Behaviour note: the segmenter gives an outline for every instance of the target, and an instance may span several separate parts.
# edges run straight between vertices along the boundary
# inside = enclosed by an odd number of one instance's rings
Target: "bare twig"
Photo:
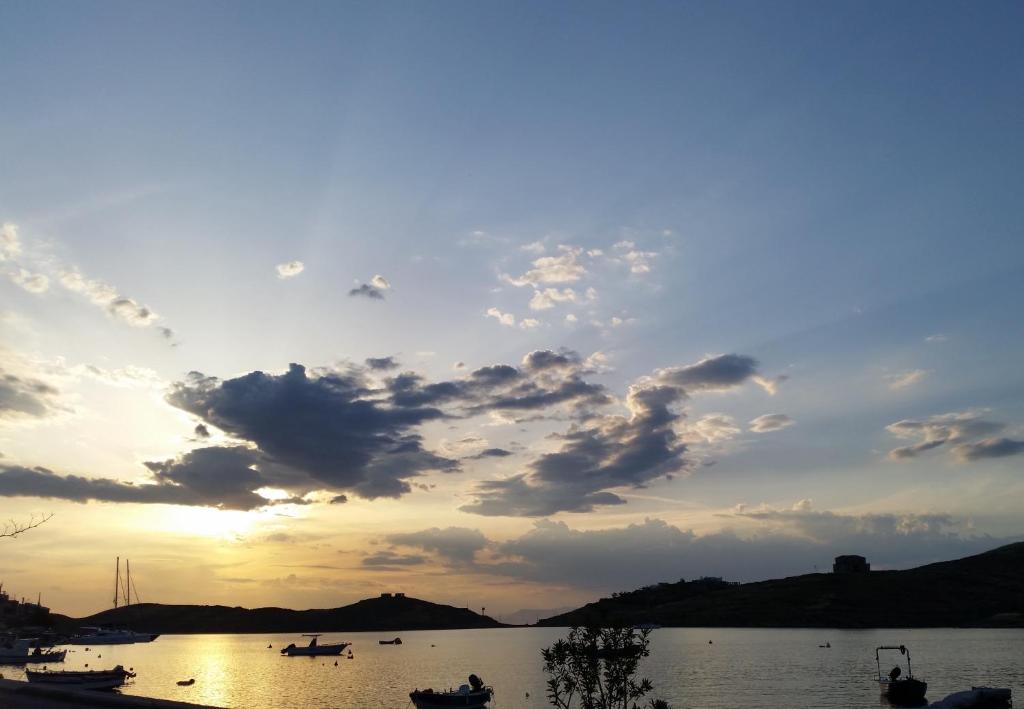
[[[0,538],[13,538],[27,531],[38,527],[48,521],[53,517],[53,513],[39,516],[33,514],[27,522],[18,522],[11,518],[0,530]]]

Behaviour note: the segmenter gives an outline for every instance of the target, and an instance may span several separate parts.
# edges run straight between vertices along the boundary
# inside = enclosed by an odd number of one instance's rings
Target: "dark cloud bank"
[[[386,537],[395,555],[408,548],[434,554],[438,562],[461,570],[550,584],[585,588],[600,592],[630,589],[652,583],[711,575],[743,582],[829,570],[834,556],[851,553],[867,555],[874,568],[904,568],[971,555],[1020,539],[967,535],[962,521],[946,515],[898,515],[888,514],[846,515],[808,509],[776,510],[761,508],[750,511],[737,510],[724,520],[748,527],[743,535],[729,531],[699,536],[659,519],[649,519],[640,524],[600,530],[574,530],[565,523],[539,519],[528,533],[504,542],[490,541],[480,531],[463,528],[434,529]]]
[[[338,503],[349,493],[368,499],[400,496],[411,491],[413,479],[429,472],[458,473],[460,462],[425,448],[419,430],[427,422],[494,414],[508,421],[560,418],[572,421],[567,430],[555,436],[559,447],[528,462],[520,473],[508,478],[480,483],[463,510],[484,515],[546,516],[562,511],[585,512],[604,505],[620,505],[626,502],[612,490],[644,486],[658,478],[688,471],[687,448],[674,429],[685,416],[678,408],[694,393],[728,390],[752,381],[769,389],[753,358],[732,354],[708,357],[692,365],[659,370],[632,383],[625,400],[626,415],[605,412],[615,400],[605,386],[592,380],[595,370],[575,352],[542,350],[528,353],[517,366],[502,364],[483,367],[453,380],[430,382],[415,372],[392,373],[399,365],[391,358],[370,358],[364,367],[310,370],[296,363],[281,375],[256,371],[227,381],[195,372],[171,387],[166,401],[196,417],[195,435],[204,440],[213,426],[236,442],[199,448],[169,460],[147,462],[150,480],[136,485],[100,478],[64,476],[39,469],[0,467],[0,494],[125,502],[161,502],[250,509],[269,503],[254,491],[264,487],[284,488],[293,504],[312,491],[328,491]],[[38,383],[8,377],[0,391],[7,406],[33,412],[41,410],[51,393]],[[489,447],[475,458],[506,456],[508,451]]]

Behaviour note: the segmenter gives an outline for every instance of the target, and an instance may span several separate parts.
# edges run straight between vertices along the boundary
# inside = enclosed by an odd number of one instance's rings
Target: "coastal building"
[[[842,555],[835,557],[833,568],[833,573],[840,574],[865,574],[870,572],[870,566],[865,557],[857,555]]]

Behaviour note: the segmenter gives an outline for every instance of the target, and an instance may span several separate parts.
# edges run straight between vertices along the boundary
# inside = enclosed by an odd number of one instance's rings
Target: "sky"
[[[1024,538],[1024,327],[1024,262],[1022,5],[1010,2],[449,3],[42,3],[4,1],[0,16],[0,518],[23,522],[53,514],[43,526],[1,544],[3,588],[76,616],[110,607],[115,557],[130,558],[140,601],[329,608],[390,590],[520,620],[654,582],[711,575],[746,581],[829,569],[835,554],[864,553],[875,568],[900,568],[967,555]]]

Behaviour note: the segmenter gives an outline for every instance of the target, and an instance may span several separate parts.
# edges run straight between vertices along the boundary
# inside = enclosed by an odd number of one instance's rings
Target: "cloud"
[[[381,275],[377,274],[372,277],[371,281],[371,285],[376,288],[380,290],[389,290],[391,286],[387,279],[386,279]]]
[[[749,426],[751,431],[755,433],[763,433],[779,431],[789,427],[795,424],[794,420],[785,414],[777,413],[779,414],[768,414],[762,415],[750,421]]]
[[[486,316],[495,318],[500,324],[509,327],[514,327],[516,323],[515,316],[511,313],[503,313],[498,309],[494,307],[490,307],[485,314]]]
[[[684,416],[675,408],[688,398],[690,392],[721,391],[737,387],[759,375],[756,361],[748,356],[729,354],[708,357],[692,365],[657,370],[653,376],[640,378],[630,386],[625,403],[630,415],[587,415],[563,433],[549,436],[560,445],[557,450],[543,454],[528,463],[526,471],[504,479],[483,481],[473,491],[475,500],[459,508],[467,512],[485,515],[546,516],[562,511],[587,512],[598,506],[624,504],[626,500],[611,491],[622,488],[641,488],[656,479],[683,471],[688,466],[683,457],[688,447],[676,431]],[[551,353],[542,357],[532,354],[527,357],[544,361],[557,356]]]
[[[427,560],[423,555],[406,555],[398,554],[385,550],[363,558],[361,565],[371,567],[389,567],[410,566],[423,565]]]
[[[203,439],[210,438],[211,434],[207,426],[201,423],[195,426],[194,431],[195,435],[199,438]]]
[[[29,468],[21,466],[0,465],[0,496],[23,496],[62,499],[78,502],[99,501],[120,503],[165,504],[215,507],[224,509],[249,510],[275,504],[303,502],[294,498],[270,501],[253,491],[265,486],[268,480],[256,468],[263,462],[259,454],[245,447],[197,449],[172,460],[146,463],[153,476],[145,485],[111,479],[58,474],[42,467]]]
[[[39,294],[46,292],[49,288],[49,279],[46,275],[39,273],[32,273],[20,267],[19,270],[10,274],[11,281],[30,293]]]
[[[298,260],[294,260],[276,265],[275,269],[277,274],[278,279],[284,280],[292,278],[301,274],[304,270],[304,263]]]
[[[724,414],[710,414],[702,417],[693,424],[692,429],[701,439],[709,443],[718,443],[734,439],[742,432],[732,417]]]
[[[900,390],[911,386],[919,382],[930,373],[928,370],[916,369],[898,374],[888,375],[884,378],[888,381],[889,390]]]
[[[59,279],[60,284],[66,289],[84,296],[95,305],[102,308],[111,316],[134,327],[149,327],[155,324],[160,318],[156,313],[132,299],[118,293],[116,288],[102,281],[86,279],[78,270],[69,270],[61,273]]]
[[[384,296],[381,290],[369,284],[364,283],[348,291],[348,296],[353,297],[360,296],[372,299],[383,300]]]
[[[582,294],[577,293],[573,288],[558,289],[549,287],[535,291],[529,303],[530,310],[545,310],[553,308],[559,303],[570,303],[579,304],[595,300],[598,292],[593,288],[589,288]]]
[[[532,262],[532,268],[516,278],[502,273],[501,280],[517,287],[534,286],[542,284],[557,284],[575,282],[587,274],[587,270],[580,260],[583,250],[578,247],[566,245],[558,245],[559,254],[554,256],[543,256],[536,259]]]
[[[525,535],[494,545],[494,552],[506,560],[490,565],[477,565],[477,570],[528,581],[572,586],[602,592],[629,590],[653,583],[718,575],[730,580],[751,581],[809,573],[815,568],[828,569],[836,555],[847,553],[865,554],[875,568],[903,568],[974,554],[1014,540],[969,535],[965,522],[947,515],[884,514],[852,515],[814,511],[799,502],[794,509],[776,511],[765,508],[747,513],[732,513],[725,517],[754,530],[743,533],[726,530],[701,536],[656,518],[623,527],[578,531],[561,522],[539,520]]]
[[[18,226],[11,223],[4,223],[0,228],[0,261],[10,260],[16,258],[21,252],[21,246],[18,231]]]
[[[454,563],[465,564],[474,562],[476,553],[488,545],[488,540],[479,530],[460,527],[434,528],[416,532],[388,534],[385,539],[388,543],[398,546],[412,547],[435,553],[447,561]]]
[[[537,255],[542,254],[546,251],[545,244],[541,241],[535,241],[520,246],[520,250]]]
[[[329,504],[343,504],[348,502],[348,497],[344,494],[336,495],[330,499]]]
[[[15,374],[0,368],[0,419],[26,418],[43,418],[61,410],[58,402],[59,390],[51,384],[33,377]]]
[[[629,265],[631,273],[639,275],[649,273],[651,269],[651,260],[658,256],[657,252],[642,251],[637,249],[636,244],[632,241],[628,240],[624,240],[614,244],[613,249],[617,255],[617,258],[625,262]]]
[[[955,446],[952,450],[954,457],[961,462],[970,462],[985,459],[1005,457],[1024,453],[1024,440],[1017,440],[1005,437],[985,438],[975,443],[963,443]]]
[[[371,358],[364,359],[365,364],[372,370],[379,371],[385,371],[395,369],[400,366],[394,357],[388,356],[387,357]]]
[[[1003,423],[985,419],[977,410],[938,415],[922,420],[906,419],[890,424],[886,428],[892,435],[906,439],[919,439],[915,444],[892,449],[888,455],[892,460],[906,460],[947,444],[965,444],[975,442],[981,438],[990,436],[1001,431],[1007,426]],[[965,461],[975,459],[969,457],[971,448],[964,448],[958,460]]]
[[[356,371],[321,370],[310,373],[302,365],[292,364],[284,374],[269,374],[258,371],[227,381],[193,372],[185,381],[176,383],[167,397],[168,402],[237,438],[255,444],[271,461],[292,471],[291,478],[280,479],[276,485],[289,490],[308,491],[316,488],[351,492],[366,498],[397,497],[410,491],[408,480],[429,471],[457,471],[457,462],[426,451],[414,429],[425,422],[442,418],[446,414],[432,406],[406,402],[399,405],[378,399]]]
[[[512,456],[514,454],[509,451],[501,448],[487,448],[470,457],[474,459],[496,458]]]
[[[944,334],[939,333],[925,336],[924,340],[926,343],[933,344],[943,343],[948,341],[948,336]]]

